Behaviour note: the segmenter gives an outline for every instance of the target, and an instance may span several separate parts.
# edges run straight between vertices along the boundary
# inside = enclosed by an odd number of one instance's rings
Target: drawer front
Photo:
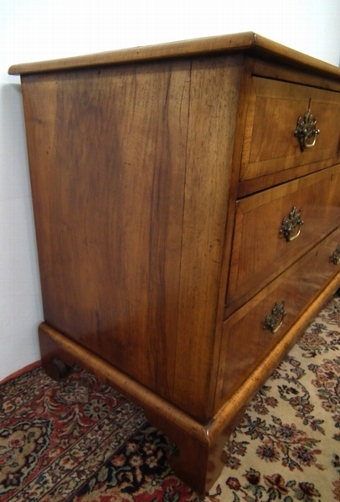
[[[326,165],[334,164],[339,154],[340,124],[340,93],[306,86],[261,78],[253,77],[251,94],[249,99],[241,164],[240,180],[242,181],[312,163],[322,161],[325,168],[325,161],[329,161]],[[306,147],[302,152],[298,138],[294,134],[299,116],[303,118],[308,109],[310,99],[310,112],[317,121],[314,128],[319,130],[314,147]],[[306,144],[312,144],[314,135],[312,134]]]
[[[228,398],[251,373],[263,358],[269,354],[276,344],[298,319],[301,314],[320,292],[330,279],[340,272],[340,264],[336,262],[336,257],[340,263],[340,227],[338,228],[317,245],[256,296],[224,322],[222,338],[220,368],[218,387],[218,395],[221,403]],[[280,306],[283,301],[285,314],[283,317],[278,311],[277,317],[272,329],[264,329],[266,317],[272,314],[272,310],[276,302]],[[282,326],[278,327],[282,320]]]
[[[244,303],[307,251],[310,247],[315,245],[340,224],[340,164],[327,169],[240,200],[237,204],[234,237],[228,288],[226,299],[227,315]],[[284,236],[285,228],[281,226],[284,219],[291,223],[290,213],[295,206],[301,213],[302,225],[297,224],[290,237]],[[300,235],[296,236],[300,229]]]

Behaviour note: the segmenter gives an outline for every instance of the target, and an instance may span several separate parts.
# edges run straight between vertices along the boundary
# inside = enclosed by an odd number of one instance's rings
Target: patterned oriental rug
[[[38,368],[0,386],[0,502],[57,502],[61,501],[88,502],[165,502],[198,501],[197,495],[178,479],[169,468],[167,461],[171,446],[160,432],[147,423],[142,411],[113,390],[78,368],[64,380],[55,383]],[[334,298],[322,311],[289,354],[255,397],[248,408],[243,421],[225,446],[226,464],[220,477],[205,498],[206,502],[249,502],[284,501],[325,502],[340,501],[340,298]]]

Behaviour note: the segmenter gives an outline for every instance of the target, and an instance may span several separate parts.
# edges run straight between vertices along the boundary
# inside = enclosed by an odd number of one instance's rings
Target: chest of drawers
[[[311,320],[340,285],[340,70],[250,33],[245,33],[15,66],[8,71],[21,76],[44,313],[39,333],[43,366],[52,377],[59,377],[64,363],[81,365],[142,406],[151,423],[162,429],[179,448],[179,455],[170,459],[177,473],[200,493],[209,488],[222,468],[222,445],[240,419],[247,404]]]

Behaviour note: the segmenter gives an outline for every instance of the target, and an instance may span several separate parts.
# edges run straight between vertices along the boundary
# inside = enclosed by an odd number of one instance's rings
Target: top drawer
[[[242,154],[240,181],[246,180],[278,172],[302,165],[323,161],[323,167],[334,164],[339,153],[340,127],[340,93],[316,88],[257,77],[253,77],[252,88],[248,104],[245,133]],[[320,130],[313,147],[308,147],[301,151],[298,139],[294,134],[299,116],[303,119],[310,103],[310,112],[317,120],[315,128]],[[311,139],[308,143],[312,143]]]

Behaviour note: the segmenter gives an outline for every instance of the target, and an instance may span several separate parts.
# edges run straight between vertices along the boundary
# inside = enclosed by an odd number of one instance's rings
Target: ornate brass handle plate
[[[286,315],[285,309],[285,305],[284,300],[281,304],[275,303],[270,315],[266,316],[264,325],[263,329],[267,329],[271,331],[272,334],[274,334],[279,330],[282,325],[284,316]]]
[[[317,122],[317,118],[313,116],[310,109],[311,99],[309,99],[308,107],[307,111],[302,118],[301,115],[297,120],[296,128],[294,134],[298,139],[300,146],[301,153],[306,148],[312,148],[316,144],[316,140],[317,136],[320,132],[320,130],[315,128]]]
[[[331,260],[332,263],[336,265],[339,265],[340,263],[340,244],[338,244],[332,255]]]
[[[284,234],[283,235],[288,243],[294,240],[299,236],[301,231],[301,226],[305,223],[301,219],[301,215],[302,211],[300,208],[299,212],[296,207],[293,207],[289,214],[288,218],[284,218],[280,230],[280,234]]]

